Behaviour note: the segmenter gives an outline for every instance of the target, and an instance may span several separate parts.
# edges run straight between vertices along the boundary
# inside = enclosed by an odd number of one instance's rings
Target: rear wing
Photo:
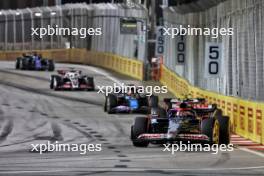
[[[217,108],[217,105],[215,104],[193,104],[192,107],[192,109],[198,113],[210,113],[214,112]]]
[[[169,108],[178,108],[182,102],[180,99],[172,98],[164,98],[163,101]]]
[[[165,104],[170,105],[169,107],[173,109],[179,108],[180,107],[182,103],[186,104],[188,108],[191,108],[198,113],[209,113],[213,112],[217,109],[217,105],[215,104],[210,104],[206,103],[206,99],[202,98],[198,98],[190,99],[181,100],[176,98],[164,98],[164,103],[167,103]]]
[[[80,74],[83,72],[80,70],[76,70],[73,68],[68,68],[70,69],[65,69],[57,70],[57,73],[61,75],[64,75],[68,72],[78,72]]]
[[[201,103],[206,102],[206,99],[204,98],[200,98],[186,99],[169,98],[164,98],[163,102],[164,101],[166,103],[185,103],[189,104],[196,103]]]
[[[202,98],[196,98],[192,99],[186,99],[182,101],[188,104],[194,104],[205,103],[206,101],[206,99]]]
[[[57,70],[57,73],[61,75],[66,75],[64,74],[68,71],[64,70]]]

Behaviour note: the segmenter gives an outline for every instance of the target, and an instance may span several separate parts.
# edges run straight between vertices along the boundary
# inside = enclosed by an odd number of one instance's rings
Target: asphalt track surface
[[[264,175],[264,160],[263,156],[241,150],[238,148],[231,152],[220,152],[216,155],[209,152],[177,152],[173,155],[168,152],[163,152],[163,147],[151,145],[147,148],[134,148],[129,140],[130,126],[137,114],[120,114],[108,115],[103,110],[104,96],[96,92],[90,92],[78,91],[74,92],[68,91],[53,91],[49,89],[49,80],[50,72],[21,71],[14,70],[14,62],[0,62],[0,175],[60,175],[64,176],[71,175],[77,175],[81,176],[88,175],[179,175],[185,176],[206,175],[235,175],[244,176]],[[102,152],[92,152],[82,155],[78,152],[49,152],[42,154],[35,152],[30,152],[31,148],[31,144],[45,143],[58,140],[62,143],[73,144],[102,144]],[[101,69],[88,66],[83,66],[62,64],[58,64],[57,68],[75,67],[94,77],[96,86],[100,85],[113,85],[113,81],[118,81],[127,83],[131,82],[137,82],[123,77],[113,75],[110,73]]]

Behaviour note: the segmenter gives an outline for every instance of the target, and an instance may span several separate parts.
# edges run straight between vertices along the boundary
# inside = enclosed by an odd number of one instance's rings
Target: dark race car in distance
[[[60,70],[56,71],[59,73],[56,75],[51,75],[50,80],[50,88],[56,90],[82,90],[93,91],[95,88],[94,81],[93,77],[90,77],[82,74],[82,71],[78,70],[71,69],[69,70]]]
[[[110,113],[108,114],[115,113],[131,113],[133,112],[138,113],[142,113],[146,114],[150,113],[151,108],[157,107],[158,105],[158,97],[153,95],[149,96],[147,96],[144,94],[138,93],[137,88],[135,87],[125,93],[111,93],[106,96],[105,95],[104,111]],[[128,85],[131,86],[135,86],[133,85]]]
[[[162,111],[156,111],[157,113],[154,112],[146,117],[137,117],[131,127],[131,139],[134,146],[141,147],[147,147],[149,143],[162,143],[182,141],[190,141],[202,143],[217,144],[228,144],[230,141],[229,118],[228,116],[223,116],[222,111],[218,109],[216,105],[207,104],[203,101],[197,100],[198,101],[189,100],[180,102],[179,100],[171,99],[170,105],[174,106]]]
[[[16,60],[15,67],[16,69],[25,70],[29,70],[46,71],[54,71],[55,69],[55,65],[53,60],[49,59],[42,58],[40,55],[35,54],[31,55],[23,54],[23,57],[18,57]]]

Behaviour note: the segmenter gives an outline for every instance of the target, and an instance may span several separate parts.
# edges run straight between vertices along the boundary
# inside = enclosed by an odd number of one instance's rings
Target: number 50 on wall
[[[205,48],[205,77],[209,78],[216,77],[220,77],[222,73],[222,53],[222,45],[221,43],[207,42],[206,41]]]

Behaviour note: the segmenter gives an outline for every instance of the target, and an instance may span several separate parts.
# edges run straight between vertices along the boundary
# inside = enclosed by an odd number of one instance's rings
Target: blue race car
[[[157,107],[158,105],[158,97],[153,95],[151,96],[147,96],[143,94],[138,93],[136,88],[131,90],[124,93],[114,93],[108,94],[105,98],[104,111],[110,113],[108,114],[117,113],[131,113],[133,112],[150,114],[151,108]]]
[[[26,70],[40,70],[44,71],[45,70],[50,71],[54,71],[55,69],[55,65],[53,60],[43,58],[39,55],[35,54],[31,55],[23,54],[23,57],[20,57],[16,59],[15,69]]]

